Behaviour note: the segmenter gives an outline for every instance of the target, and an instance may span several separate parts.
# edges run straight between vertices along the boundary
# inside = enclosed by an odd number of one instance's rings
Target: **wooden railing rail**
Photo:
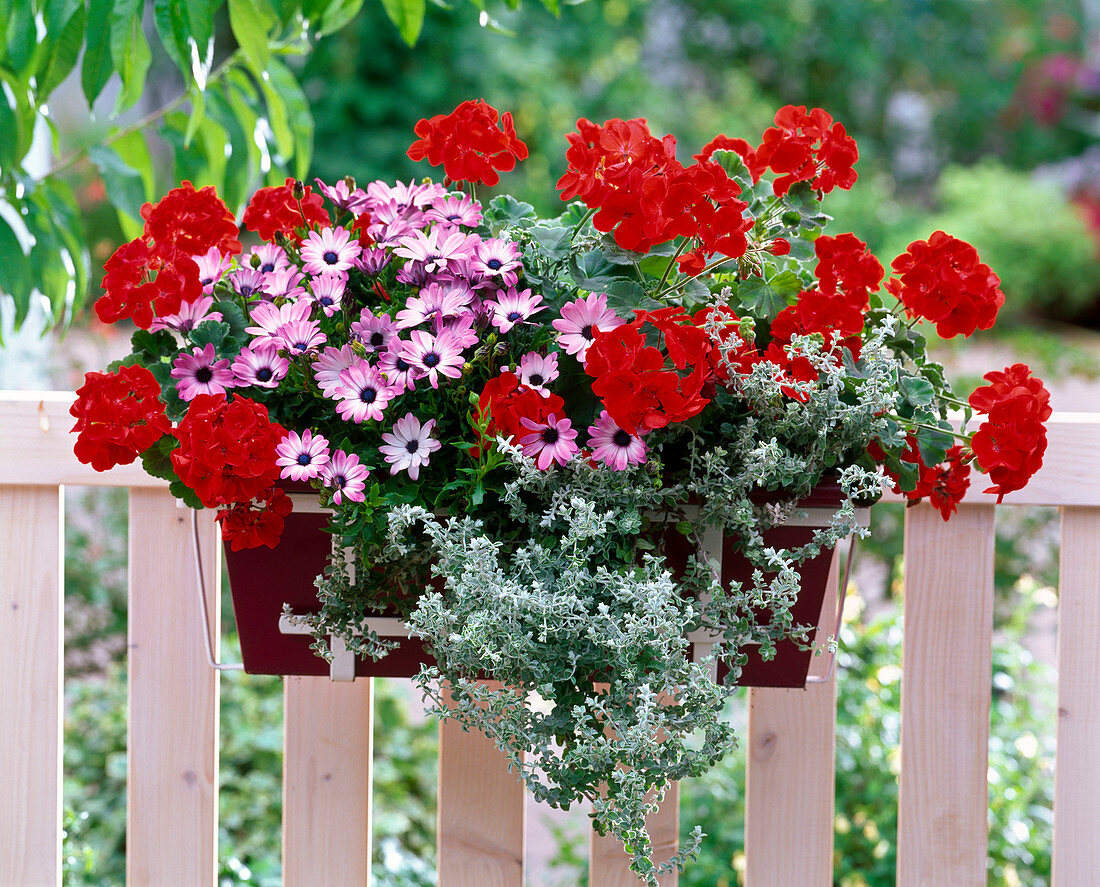
[[[161,483],[132,464],[99,475],[72,457],[68,392],[0,392],[0,840],[0,887],[57,887],[60,883],[63,572],[63,509],[66,484],[130,487],[129,653],[127,887],[214,887],[217,867],[218,679],[206,660],[189,521]],[[927,505],[906,511],[906,582],[897,884],[901,887],[985,885],[992,612],[993,498],[975,491],[948,525]],[[1092,834],[1100,817],[1100,470],[1100,414],[1060,413],[1051,419],[1045,466],[1028,487],[1003,503],[1060,506],[1062,533],[1058,647],[1059,699],[1054,819],[1054,887],[1084,887],[1100,874],[1100,844]],[[285,686],[283,869],[286,887],[365,887],[370,881],[371,681],[338,684],[323,678],[289,678]],[[827,887],[833,878],[835,682],[799,690],[753,689],[748,693],[746,879],[750,887]],[[447,726],[440,732],[439,877],[442,887],[522,887],[524,880],[524,792],[485,738]],[[591,850],[591,887],[632,886],[620,849],[597,838]],[[674,791],[653,823],[657,844],[671,849],[677,839]],[[199,515],[203,551],[219,546],[211,514]],[[219,571],[212,557],[203,564],[208,588],[217,588]]]

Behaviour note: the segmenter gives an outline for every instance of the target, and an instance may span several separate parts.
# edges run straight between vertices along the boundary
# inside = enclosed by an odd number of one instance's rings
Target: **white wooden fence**
[[[63,501],[65,485],[125,485],[130,491],[128,859],[128,887],[214,887],[217,866],[218,678],[206,661],[188,522],[163,485],[131,465],[98,475],[72,457],[68,393],[0,393],[0,887],[56,887],[60,882],[63,571]],[[986,884],[987,786],[995,506],[991,497],[975,493],[948,525],[927,505],[906,511],[906,575],[898,866],[899,887],[978,887]],[[1100,414],[1062,414],[1052,419],[1046,465],[1029,487],[1005,503],[1058,505],[1062,514],[1058,720],[1054,823],[1054,887],[1092,887],[1100,878],[1100,600]],[[324,678],[289,678],[285,689],[283,868],[286,887],[357,887],[369,884],[371,682],[339,684]],[[831,681],[802,690],[751,689],[747,743],[746,880],[750,887],[824,887],[831,884],[834,816],[835,684]],[[442,887],[521,887],[524,880],[524,801],[522,788],[484,738],[445,725],[440,744],[439,880]],[[596,838],[591,851],[591,887],[636,885],[613,841]],[[676,845],[676,792],[652,824],[659,853]],[[201,521],[204,551],[218,544],[209,511]],[[219,582],[213,558],[207,558],[208,588]]]

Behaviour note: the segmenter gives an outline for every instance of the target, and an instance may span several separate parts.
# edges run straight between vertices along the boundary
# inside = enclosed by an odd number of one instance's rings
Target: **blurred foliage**
[[[858,618],[845,624],[841,640],[837,725],[836,822],[833,883],[838,887],[891,887],[895,884],[901,688],[901,615],[895,608],[864,623]],[[1036,611],[1051,605],[1052,590],[1025,579],[1018,588],[1020,602],[994,643],[990,753],[990,805],[989,884],[1035,887],[1049,883],[1055,696],[1053,669],[1038,662],[1019,641]],[[744,767],[742,757],[733,754],[706,776],[682,785],[682,823],[701,823],[706,834],[699,860],[680,878],[681,887],[726,887],[743,883]]]

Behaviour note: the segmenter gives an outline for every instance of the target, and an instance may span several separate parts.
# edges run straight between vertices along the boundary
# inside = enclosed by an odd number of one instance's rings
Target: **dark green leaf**
[[[535,218],[534,208],[531,204],[518,201],[509,195],[499,195],[491,200],[485,218],[496,228],[514,226]]]
[[[223,342],[230,331],[230,327],[228,323],[212,320],[206,320],[199,324],[190,334],[191,342],[196,346],[202,348],[209,344],[213,344],[216,352],[218,352]]]
[[[927,427],[919,427],[916,432],[917,445],[922,460],[926,466],[934,466],[944,461],[946,452],[953,444],[954,440],[951,434],[943,431]]]
[[[914,407],[927,406],[931,404],[935,391],[931,383],[923,378],[907,376],[902,376],[899,381],[900,390],[903,397]]]
[[[790,304],[801,289],[801,282],[793,272],[787,271],[778,274],[766,281],[760,278],[750,278],[742,282],[738,288],[738,297],[743,307],[747,308],[755,316],[772,320],[785,308]]]
[[[24,252],[15,233],[4,218],[0,215],[0,256],[4,257],[0,265],[0,293],[13,298],[17,318],[19,322],[25,317],[29,309],[31,295],[35,285],[35,277],[28,257]]]
[[[142,24],[145,0],[115,0],[115,15],[111,25],[110,35],[111,55],[123,87],[119,92],[113,113],[117,115],[135,104],[144,92],[146,75],[151,63],[152,55]]]
[[[146,200],[145,184],[141,172],[128,165],[110,145],[96,145],[89,149],[89,157],[98,169],[114,205],[121,211],[125,213],[135,222],[141,218],[140,211]]]

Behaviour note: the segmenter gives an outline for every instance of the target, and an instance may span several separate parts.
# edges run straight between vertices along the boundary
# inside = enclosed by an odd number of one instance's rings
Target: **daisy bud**
[[[255,253],[253,253],[250,258],[250,263],[251,267],[255,270],[259,269],[261,265],[261,261],[260,256]]]
[[[349,343],[352,349],[353,353],[362,358],[366,358],[370,352],[367,349],[363,343],[357,339],[351,339]]]

